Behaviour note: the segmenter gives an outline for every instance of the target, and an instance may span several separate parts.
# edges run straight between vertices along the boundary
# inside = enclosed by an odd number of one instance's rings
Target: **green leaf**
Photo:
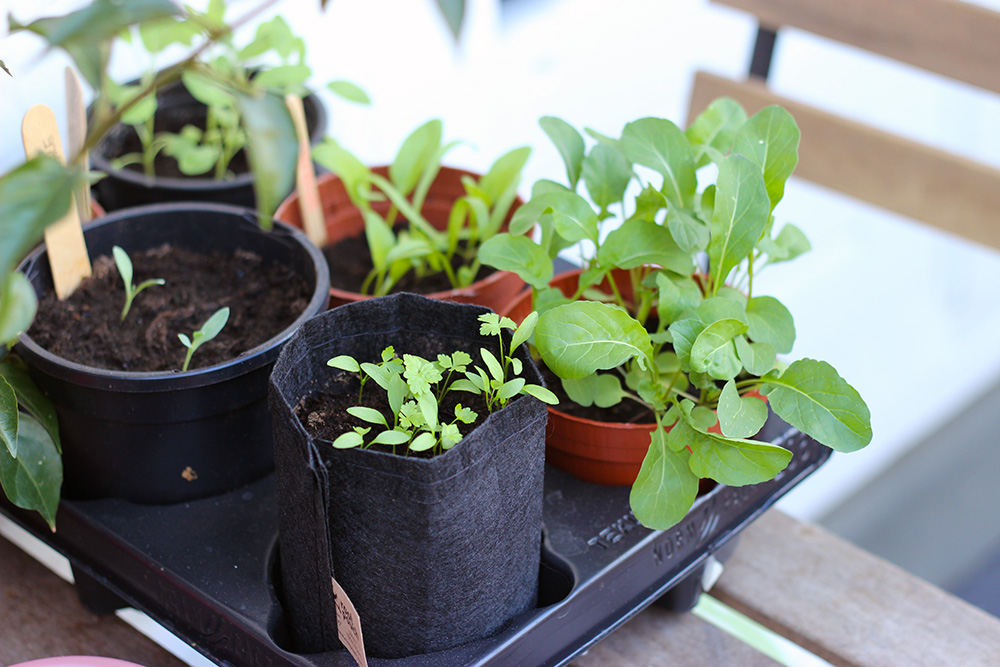
[[[5,64],[3,60],[0,60],[0,68],[10,76],[13,77],[13,75]]]
[[[746,112],[740,104],[731,98],[722,97],[715,100],[692,122],[685,132],[694,150],[696,165],[700,167],[710,162],[704,147],[710,147],[724,154],[729,152],[737,132],[747,119]]]
[[[531,153],[531,147],[520,147],[507,152],[496,160],[479,182],[479,187],[487,198],[490,205],[495,204],[508,191],[512,188],[516,188],[520,183],[522,171]]]
[[[672,337],[674,350],[678,357],[683,372],[691,372],[691,350],[700,333],[707,327],[699,318],[686,318],[671,323],[668,329]]]
[[[224,307],[217,310],[202,326],[199,331],[194,332],[194,337],[196,341],[200,339],[202,343],[207,342],[215,338],[222,330],[228,321],[230,311],[230,307]]]
[[[394,415],[398,415],[403,404],[406,398],[409,394],[409,387],[400,375],[396,374],[390,375],[387,384],[389,385],[385,388],[387,395],[387,399],[390,409]]]
[[[360,366],[356,360],[348,355],[339,355],[326,361],[328,366],[355,373],[360,372]]]
[[[547,366],[561,378],[580,378],[599,370],[614,368],[634,357],[642,368],[652,360],[652,347],[646,330],[624,310],[616,306],[594,302],[579,301],[551,309],[541,314],[535,330],[535,342]]]
[[[362,406],[353,406],[346,409],[347,413],[363,421],[388,427],[385,417],[377,410]]]
[[[568,397],[576,403],[584,407],[595,405],[601,408],[607,408],[620,403],[625,394],[617,376],[610,374],[603,374],[594,373],[580,378],[573,379],[567,378],[561,380],[562,387]]]
[[[772,408],[777,415],[796,428],[837,451],[850,452],[863,448],[871,441],[872,435],[869,410],[859,393],[850,385],[826,362],[809,359],[794,361],[780,376],[768,375],[765,379],[769,382],[761,389],[767,395]]]
[[[334,140],[330,138],[326,138],[312,150],[312,156],[315,161],[338,176],[343,182],[351,201],[361,208],[368,206],[368,199],[362,195],[362,188],[368,186],[371,172],[364,164],[348,151],[343,148]]]
[[[11,457],[17,458],[18,432],[19,414],[15,392],[5,379],[0,378],[0,437]]]
[[[20,334],[26,331],[33,321],[37,308],[37,298],[33,287],[27,277],[17,272],[12,272],[7,275],[5,280],[0,281],[0,345],[12,345]]]
[[[492,378],[500,382],[504,382],[505,379],[503,370],[501,364],[491,352],[485,348],[480,348],[480,354],[487,367]]]
[[[395,446],[406,443],[410,440],[410,435],[404,432],[395,430],[387,430],[379,433],[376,436],[372,441],[371,444],[381,444]]]
[[[370,98],[364,90],[358,86],[350,82],[343,80],[336,80],[327,84],[328,89],[343,99],[357,103],[367,105],[371,104]]]
[[[591,200],[604,210],[614,203],[621,201],[633,174],[631,166],[619,147],[602,144],[595,145],[588,155],[582,161],[582,176]]]
[[[195,37],[201,33],[201,29],[195,21],[179,20],[171,17],[165,19],[153,21],[146,21],[139,25],[139,35],[145,48],[151,53],[156,54],[172,45],[191,45]]]
[[[691,147],[683,132],[674,124],[668,120],[656,118],[644,118],[625,125],[622,133],[621,146],[627,159],[633,163],[652,168],[665,177],[662,192],[668,200],[681,207],[689,205],[696,190],[697,183]]]
[[[765,402],[755,396],[740,396],[733,380],[729,380],[725,385],[720,395],[717,409],[718,419],[723,434],[730,438],[748,438],[757,434],[763,426],[768,416],[768,410]]]
[[[83,171],[74,167],[62,165],[56,160],[45,155],[38,155],[0,178],[0,276],[7,277],[27,253],[41,241],[45,226],[57,221],[67,213],[71,204],[74,187],[83,182]]]
[[[273,214],[280,202],[293,189],[298,152],[298,143],[291,118],[283,99],[272,95],[252,96],[243,93],[236,95],[248,139],[246,148],[249,162],[254,176],[254,188],[259,222],[262,228],[269,230],[273,224]]]
[[[701,291],[697,284],[694,280],[688,277],[672,276],[664,272],[657,272],[656,281],[658,292],[657,310],[660,321],[668,325],[678,319],[684,312],[698,307],[702,299]]]
[[[748,335],[751,340],[760,343],[767,343],[773,347],[777,353],[786,354],[792,351],[796,335],[793,317],[786,307],[774,297],[766,296],[748,298],[746,309],[746,314],[749,325]]]
[[[396,237],[390,226],[382,217],[372,210],[367,208],[361,210],[365,225],[365,235],[370,255],[374,268],[378,271],[383,271],[389,266],[390,255],[397,243]]]
[[[140,125],[153,118],[157,110],[158,105],[155,94],[147,94],[121,115],[120,121],[124,124],[129,125]],[[125,100],[129,99],[134,95],[140,92],[142,87],[137,85],[135,86],[123,86],[122,89],[126,95]]]
[[[405,197],[412,192],[426,170],[438,167],[433,161],[442,142],[443,126],[442,121],[436,119],[423,124],[415,130],[405,139],[389,169],[389,176],[391,181]]]
[[[781,251],[781,257],[769,256],[769,263],[773,264],[794,259],[811,250],[811,245],[807,237],[799,228],[789,223],[784,225],[781,231],[773,242]]]
[[[537,289],[544,289],[553,278],[553,261],[542,248],[529,238],[522,236],[513,236],[509,234],[499,234],[484,242],[480,247],[478,257],[481,263],[496,269],[515,273],[526,283]]]
[[[691,471],[687,461],[688,456],[686,450],[678,452],[672,451],[666,446],[664,429],[658,428],[652,434],[650,447],[644,459],[637,477],[630,492],[629,501],[633,512],[641,524],[654,530],[664,530],[678,523],[687,513],[697,497],[698,479]]]
[[[699,432],[689,463],[692,472],[699,477],[712,479],[722,484],[737,486],[760,483],[772,479],[786,467],[793,455],[790,451],[778,446],[757,441],[727,438],[716,434]]]
[[[772,211],[783,196],[785,182],[796,166],[798,157],[797,153],[800,136],[800,132],[791,114],[779,106],[768,106],[753,116],[740,128],[733,142],[732,151],[746,156],[762,171]]]
[[[539,124],[556,147],[564,163],[566,169],[568,182],[571,190],[575,191],[583,167],[585,148],[584,140],[578,131],[567,122],[557,117],[546,116],[539,119]]]
[[[697,372],[706,372],[714,378],[724,380],[730,379],[736,375],[742,367],[737,357],[733,340],[736,336],[746,332],[747,324],[735,319],[723,319],[710,324],[699,334],[691,348],[690,357],[691,368]]]
[[[515,396],[525,387],[526,381],[522,378],[515,378],[502,384],[497,391],[497,398],[502,401],[506,401]]]
[[[542,386],[533,384],[525,384],[522,389],[522,393],[530,395],[549,405],[558,405],[559,401],[555,394],[548,389]]]
[[[692,269],[691,257],[677,246],[668,230],[658,224],[641,219],[634,218],[624,222],[621,226],[609,233],[598,249],[597,262],[604,267],[613,267],[628,269],[646,265],[657,265],[681,274],[690,273]]]
[[[18,458],[13,458],[6,447],[0,447],[0,483],[12,503],[25,509],[37,511],[43,516],[51,528],[55,530],[55,521],[63,475],[62,461],[56,446],[44,427],[32,417],[23,415],[20,421],[17,446]]]
[[[773,369],[776,360],[776,353],[774,347],[767,343],[751,343],[743,336],[738,336],[735,341],[737,356],[745,369],[750,373],[757,376],[762,376]]]
[[[422,432],[410,443],[409,450],[417,452],[425,451],[432,448],[437,442],[435,437],[432,433],[426,432]]]
[[[180,8],[168,0],[131,0],[124,2],[113,0],[94,0],[82,9],[57,17],[42,18],[25,25],[19,23],[11,15],[9,19],[10,31],[26,30],[36,33],[45,39],[50,46],[64,49],[70,56],[81,74],[95,90],[99,90],[111,43],[119,34],[131,25],[180,14]]]
[[[350,431],[340,435],[333,441],[332,446],[337,449],[345,449],[357,447],[363,445],[363,436],[359,433],[355,431]]]
[[[304,92],[305,83],[312,74],[311,68],[303,64],[294,64],[269,67],[259,72],[252,80],[255,85],[270,89],[284,94],[298,92]]]
[[[457,40],[459,37],[465,12],[465,0],[435,0],[435,1],[453,36]]]
[[[708,225],[685,209],[679,208],[671,202],[667,202],[667,227],[678,247],[686,253],[691,254],[702,251],[706,248],[710,240],[710,231]]]
[[[707,298],[698,305],[696,311],[699,318],[707,324],[724,319],[735,319],[746,325],[749,324],[744,304],[736,300],[722,296],[726,291],[722,289],[719,296]]]
[[[525,318],[515,331],[512,337],[510,346],[511,356],[520,346],[530,338],[537,323],[539,315],[537,311],[533,311]]]
[[[710,271],[713,283],[717,287],[721,287],[730,271],[749,255],[761,237],[769,217],[769,200],[760,171],[753,163],[738,154],[725,158],[719,166],[714,211],[710,226],[711,240],[708,247]]]
[[[598,229],[599,219],[589,203],[582,197],[574,193],[553,193],[542,196],[552,208],[553,224],[555,231],[565,240],[572,243],[587,240],[597,243],[599,233]]]

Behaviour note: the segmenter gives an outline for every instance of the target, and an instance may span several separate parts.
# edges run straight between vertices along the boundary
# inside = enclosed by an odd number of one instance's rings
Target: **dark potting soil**
[[[536,360],[537,364],[547,387],[556,394],[559,402],[555,409],[571,416],[606,423],[624,423],[651,424],[655,421],[652,412],[644,405],[632,400],[625,399],[616,405],[608,408],[601,408],[593,405],[585,407],[578,404],[571,400],[563,390],[561,380],[540,360]]]
[[[204,255],[165,245],[155,249],[131,254],[134,271],[133,283],[137,285],[147,279],[162,278],[167,284],[147,288],[137,295],[124,322],[119,319],[125,299],[124,285],[111,257],[103,256],[93,259],[93,277],[86,279],[68,299],[60,302],[52,291],[40,300],[38,314],[29,332],[33,339],[46,350],[65,359],[97,368],[132,372],[180,370],[187,351],[177,338],[181,332],[189,337],[219,308],[230,306],[230,318],[220,334],[197,349],[188,370],[226,362],[272,338],[293,323],[308,305],[311,289],[305,278],[278,264],[264,264],[260,256],[243,250],[231,255]]]
[[[343,239],[322,249],[329,266],[331,287],[345,291],[360,293],[365,280],[373,268],[366,238],[362,235]],[[390,293],[409,292],[423,294],[430,294],[453,289],[446,273],[442,272],[418,277],[414,271],[410,271],[401,278],[392,289]],[[490,267],[482,266],[476,276],[476,280],[481,280],[495,271]],[[459,251],[453,256],[452,267],[456,272],[462,264]]]

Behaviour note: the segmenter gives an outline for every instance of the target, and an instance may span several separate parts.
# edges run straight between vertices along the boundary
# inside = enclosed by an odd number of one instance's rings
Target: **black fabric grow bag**
[[[441,352],[467,351],[478,361],[478,348],[488,340],[479,335],[481,307],[445,303],[406,293],[340,306],[306,322],[284,348],[271,375],[270,400],[275,432],[275,462],[278,488],[280,585],[294,651],[311,653],[339,648],[331,580],[334,575],[359,612],[368,655],[392,658],[440,650],[493,634],[514,616],[535,606],[540,548],[546,412],[543,403],[524,395],[493,414],[447,453],[427,460],[365,450],[334,450],[329,442],[310,437],[293,412],[301,397],[323,387],[327,358],[346,353],[360,360],[376,360],[387,344],[404,354],[417,338],[440,341]],[[524,347],[518,351],[526,381],[541,384],[541,379]]]
[[[159,204],[113,213],[92,223],[83,232],[91,256],[110,255],[113,244],[140,251],[168,243],[202,253],[248,250],[261,256],[265,262],[287,265],[314,285],[309,303],[297,320],[273,338],[227,362],[185,372],[125,372],[92,367],[66,360],[42,348],[28,333],[21,335],[16,348],[37,385],[53,401],[59,421],[64,465],[63,496],[78,499],[117,497],[140,503],[167,504],[212,496],[238,488],[268,474],[273,468],[272,432],[267,401],[269,373],[282,345],[302,322],[327,307],[329,284],[328,267],[321,254],[300,231],[277,221],[272,232],[260,230],[254,213],[231,205],[207,204]],[[44,244],[33,251],[20,266],[40,297],[54,289]],[[187,466],[198,472],[196,480],[182,475]]]

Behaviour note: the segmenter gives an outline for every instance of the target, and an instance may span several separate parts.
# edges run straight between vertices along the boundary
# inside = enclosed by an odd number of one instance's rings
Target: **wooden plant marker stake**
[[[56,293],[59,299],[64,299],[70,295],[85,277],[89,277],[92,271],[75,202],[71,206],[63,218],[47,227],[45,231],[45,240]],[[22,123],[22,136],[26,158],[30,159],[43,152],[65,164],[65,159],[54,112],[46,105],[35,105],[26,113]]]
[[[302,99],[298,95],[288,94],[285,100],[293,121],[299,145],[298,161],[296,167],[296,187],[303,224],[303,228],[308,238],[318,247],[323,247],[327,241],[327,233],[314,170],[312,164],[310,146]]]
[[[87,155],[79,153],[85,142],[87,130],[87,123],[86,114],[81,83],[73,67],[66,66],[65,73],[67,112],[67,155],[78,156],[76,162],[82,166],[86,167]],[[88,184],[83,184],[74,191],[78,214],[82,223],[88,222],[92,216],[90,190]]]

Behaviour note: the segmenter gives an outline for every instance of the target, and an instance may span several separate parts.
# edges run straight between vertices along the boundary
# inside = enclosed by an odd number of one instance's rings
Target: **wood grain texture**
[[[980,243],[1000,249],[1000,170],[835,115],[775,94],[760,82],[737,82],[704,72],[697,72],[690,107],[689,121],[716,97],[728,96],[737,100],[753,113],[770,104],[780,104],[795,117],[802,135],[795,175]]]
[[[8,665],[41,658],[68,655],[85,655],[115,658],[150,667],[183,667],[184,663],[114,616],[96,616],[85,610],[78,601],[74,588],[5,539],[0,538],[0,665]]]
[[[716,598],[836,665],[871,667],[878,665],[992,667],[1000,663],[1000,620],[817,527],[802,523],[772,509],[742,534],[741,543],[712,592]]]
[[[720,3],[755,14],[762,24],[771,28],[790,26],[895,59],[955,79],[1000,93],[1000,13],[980,6],[957,0],[715,0]]]

